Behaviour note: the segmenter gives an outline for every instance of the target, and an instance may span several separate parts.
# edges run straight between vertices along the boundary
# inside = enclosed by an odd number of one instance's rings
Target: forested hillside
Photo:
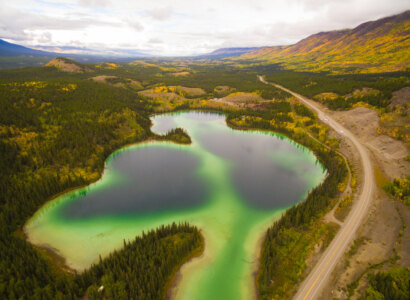
[[[174,273],[184,261],[201,252],[203,241],[197,229],[184,224],[159,229],[125,244],[123,250],[114,253],[81,275],[68,274],[51,261],[50,257],[26,242],[21,229],[25,221],[48,199],[65,190],[94,182],[100,177],[107,155],[124,145],[149,139],[169,140],[189,144],[191,138],[181,129],[176,129],[161,137],[151,132],[149,117],[157,111],[177,111],[189,109],[215,110],[226,113],[228,125],[238,129],[258,129],[279,132],[310,148],[328,170],[329,176],[317,189],[313,190],[306,201],[291,209],[269,229],[263,248],[261,266],[258,277],[259,294],[263,299],[275,295],[288,295],[306,266],[302,261],[319,238],[324,244],[330,240],[336,229],[327,225],[317,225],[318,218],[330,205],[345,180],[346,168],[343,160],[337,155],[338,141],[328,136],[328,127],[320,123],[314,114],[302,105],[288,101],[288,94],[257,80],[257,74],[263,74],[289,81],[297,87],[298,80],[311,81],[309,73],[300,78],[300,73],[282,73],[274,66],[249,66],[237,68],[228,64],[202,64],[180,61],[147,61],[124,65],[110,63],[87,66],[92,72],[77,73],[65,72],[54,67],[0,71],[0,163],[0,282],[0,297],[8,299],[26,298],[45,299],[76,299],[86,293],[94,298],[117,299],[159,299],[164,297],[166,286]],[[363,82],[352,79],[317,76],[312,80],[346,90],[372,82],[368,77]],[[403,84],[402,76],[382,76],[386,82],[376,79],[374,85],[387,94]],[[227,104],[220,99],[244,96],[244,101]],[[322,84],[311,85],[314,94]],[[281,283],[273,287],[269,284],[272,279]],[[282,250],[293,246],[291,254]],[[384,89],[388,82],[397,83]],[[246,101],[246,97],[259,100]],[[146,260],[138,258],[146,254]],[[103,285],[103,292],[97,291]]]
[[[194,255],[201,253],[203,242],[199,231],[186,224],[164,227],[137,238],[130,242],[126,241],[122,250],[114,253],[81,275],[67,273],[52,261],[52,257],[26,242],[22,230],[25,221],[48,199],[66,190],[88,184],[98,179],[102,173],[106,157],[115,150],[127,144],[151,139],[168,140],[186,144],[191,142],[190,137],[181,129],[175,129],[163,136],[154,135],[150,129],[151,123],[149,119],[162,100],[144,97],[137,92],[166,84],[178,86],[170,90],[180,93],[183,100],[180,104],[176,103],[170,107],[178,110],[190,107],[190,101],[197,104],[220,93],[215,88],[219,83],[232,85],[234,90],[257,91],[267,97],[284,97],[282,93],[257,81],[255,72],[240,72],[215,66],[211,67],[196,66],[195,77],[176,77],[168,72],[175,72],[175,67],[166,63],[147,66],[107,64],[81,66],[93,72],[66,72],[61,68],[47,67],[6,70],[0,72],[0,174],[0,299],[77,299],[86,294],[94,298],[115,299],[161,299],[165,297],[166,288],[173,275],[182,263]],[[191,97],[188,93],[194,91],[196,87],[203,87],[207,94]],[[76,63],[61,58],[63,62]],[[100,286],[104,286],[103,292],[99,291]],[[183,88],[182,84],[193,88]],[[105,80],[93,80],[101,77]]]
[[[402,102],[398,102],[394,99],[405,92],[410,84],[409,72],[397,72],[370,74],[352,74],[334,75],[302,72],[280,71],[266,71],[266,80],[280,84],[298,93],[323,104],[332,110],[349,110],[360,106],[370,108],[375,110],[379,113],[381,122],[377,134],[385,134],[408,144],[410,143],[409,116],[408,112],[409,102],[405,101],[405,97],[399,96]]]
[[[347,176],[347,167],[342,157],[337,154],[338,143],[327,136],[327,127],[320,124],[313,113],[304,106],[299,104],[292,105],[286,101],[266,105],[264,110],[252,111],[248,110],[231,113],[227,119],[228,124],[233,127],[245,129],[254,128],[273,131],[282,133],[312,150],[329,173],[324,182],[310,192],[306,200],[288,209],[281,218],[268,228],[262,247],[259,270],[257,275],[256,282],[260,299],[289,299],[293,294],[296,286],[301,280],[301,275],[306,268],[305,260],[316,244],[326,245],[333,237],[337,229],[333,225],[320,223],[320,218],[323,214],[334,202]],[[316,136],[318,140],[330,146],[330,150],[320,143],[310,138],[307,131]]]
[[[237,59],[243,60],[260,61],[266,63],[279,63],[284,69],[313,72],[348,73],[376,73],[381,72],[404,71],[410,67],[410,10],[401,14],[361,24],[355,28],[335,31],[317,33],[306,38],[291,46],[284,46],[268,47],[244,54]]]
[[[187,225],[165,227],[126,244],[125,249],[111,256],[80,276],[65,273],[49,262],[49,258],[25,241],[21,231],[22,225],[47,199],[65,190],[92,182],[98,179],[103,169],[105,158],[113,151],[123,145],[151,138],[169,139],[189,144],[189,138],[182,130],[174,130],[165,137],[157,137],[151,133],[149,116],[151,112],[146,102],[129,89],[113,87],[77,77],[70,77],[55,69],[37,68],[32,70],[4,71],[0,76],[0,187],[0,299],[76,299],[83,296],[87,290],[92,294],[94,285],[106,285],[103,295],[108,299],[156,299],[164,297],[165,287],[178,267],[195,251],[200,252],[202,241],[199,231]],[[141,252],[149,255],[144,258],[134,259],[136,265],[131,269],[110,269],[109,264],[120,264],[125,258],[129,259]],[[129,278],[138,279],[145,286],[137,291],[130,288]],[[145,268],[144,272],[136,272],[141,268]]]

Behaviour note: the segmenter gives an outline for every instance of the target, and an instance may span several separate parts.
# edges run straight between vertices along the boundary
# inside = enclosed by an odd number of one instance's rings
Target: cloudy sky
[[[117,0],[0,0],[0,38],[28,46],[34,45],[87,47],[103,49],[138,49],[157,55],[186,55],[204,53],[223,47],[282,45],[293,43],[311,34],[322,31],[354,27],[363,22],[402,12],[410,8],[409,0],[201,0],[131,0],[127,1]]]

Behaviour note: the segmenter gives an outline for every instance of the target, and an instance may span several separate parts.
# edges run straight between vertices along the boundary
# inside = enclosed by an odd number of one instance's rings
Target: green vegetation
[[[78,299],[86,294],[93,299],[164,299],[167,293],[166,288],[170,283],[177,269],[192,256],[201,253],[203,249],[203,238],[197,229],[186,224],[173,224],[153,230],[130,242],[124,241],[124,248],[113,253],[80,275],[64,273],[56,269],[42,256],[21,239],[11,236],[2,236],[0,245],[2,250],[1,262],[2,270],[0,274],[0,295],[2,299]]]
[[[164,111],[195,109],[219,111],[227,113],[227,122],[232,127],[240,129],[258,129],[279,132],[312,150],[329,172],[327,179],[309,194],[307,200],[288,210],[285,215],[268,230],[263,247],[258,283],[259,292],[262,299],[276,295],[288,297],[306,267],[305,261],[316,243],[321,242],[326,245],[337,230],[335,226],[319,224],[318,218],[329,206],[338,192],[338,184],[343,181],[347,173],[343,158],[337,156],[337,142],[327,136],[328,127],[318,122],[314,114],[301,104],[292,104],[286,100],[288,94],[258,81],[257,74],[267,71],[266,67],[243,67],[239,69],[227,65],[186,63],[183,67],[190,75],[174,76],[178,63],[150,62],[134,64],[118,65],[111,64],[94,66],[93,74],[60,72],[54,68],[32,68],[0,71],[0,165],[2,169],[0,181],[0,296],[10,299],[24,297],[68,299],[81,297],[86,291],[95,297],[156,299],[163,297],[170,277],[185,260],[200,249],[202,241],[196,229],[183,225],[166,229],[166,236],[160,229],[125,245],[124,249],[113,254],[80,276],[67,274],[51,263],[50,259],[25,241],[19,233],[24,222],[48,199],[65,190],[92,182],[100,177],[106,157],[113,151],[127,144],[151,139],[166,140],[187,144],[191,142],[189,136],[179,127],[162,136],[151,133],[149,116],[160,108]],[[153,89],[164,86],[202,88],[206,94],[186,98],[185,93],[181,101],[163,102],[138,94],[138,90]],[[242,107],[211,104],[208,99],[221,96],[219,86],[228,86],[224,90],[229,92],[250,92],[276,101],[246,104]],[[146,257],[159,264],[155,276],[152,269],[141,274],[137,272],[147,261],[137,261],[132,268],[129,262],[135,253],[157,253],[162,258]],[[113,84],[131,80],[138,81],[142,87],[133,89],[90,80],[90,76],[117,76]],[[151,283],[137,295],[133,287],[136,281]],[[150,246],[159,248],[140,248],[142,241],[158,241]],[[97,292],[100,285],[104,286],[103,292]],[[175,260],[167,260],[175,255]],[[119,267],[126,264],[126,269]]]
[[[0,142],[2,151],[1,162],[1,194],[2,217],[7,225],[2,228],[11,228],[22,225],[26,217],[33,213],[47,198],[70,187],[86,184],[97,179],[103,168],[105,158],[114,150],[126,144],[147,139],[151,134],[149,128],[150,124],[149,113],[135,95],[123,89],[116,89],[87,81],[73,80],[69,82],[51,80],[47,81],[30,81],[7,83],[1,83],[0,101],[2,109],[0,114],[1,134]]]
[[[144,234],[131,242],[124,242],[124,248],[119,251],[113,253],[98,264],[93,266],[81,275],[82,279],[86,282],[85,286],[88,286],[87,295],[93,299],[165,299],[167,295],[166,287],[170,284],[171,275],[175,274],[178,268],[194,254],[201,254],[204,245],[202,237],[197,229],[186,224],[163,226],[155,231],[151,231],[147,234]],[[101,286],[105,287],[102,291],[98,291]]]
[[[410,21],[410,10],[400,14],[374,21],[364,23],[353,29],[347,29],[318,33],[310,36],[293,45],[285,46],[266,47],[245,54],[233,60],[246,60],[250,63],[259,64],[279,64],[286,69],[312,72],[348,73],[376,73],[408,70],[410,58],[408,49],[410,45],[409,35]]]
[[[381,125],[378,129],[378,134],[385,134],[396,139],[403,141],[410,147],[410,101],[406,100],[406,92],[409,88],[407,87],[402,90],[397,92],[393,95],[392,102],[380,115],[380,125]]]
[[[410,271],[408,268],[400,267],[392,268],[386,272],[380,272],[370,276],[370,286],[366,290],[366,299],[373,300],[381,300],[385,299],[398,300],[404,300],[410,298]]]
[[[41,57],[25,56],[21,55],[23,56],[1,56],[0,59],[0,69],[7,69],[23,67],[34,66],[42,66],[52,59],[52,57]]]
[[[59,57],[55,58],[55,59],[63,62],[68,64],[72,64],[80,66],[82,66],[86,67],[86,65],[75,61],[71,59],[64,57]]]
[[[341,200],[334,214],[337,219],[341,221],[344,221],[350,211],[351,208],[353,203],[353,196],[351,195],[345,195]]]
[[[297,103],[298,104],[294,104],[294,106],[293,106],[296,113],[299,115],[308,117],[312,119],[315,119],[315,117],[314,113],[305,106],[305,105]]]
[[[355,239],[352,245],[347,253],[347,257],[350,258],[357,253],[358,249],[370,239],[363,236],[360,237],[356,239]]]
[[[290,227],[289,228],[283,227],[274,240],[265,241],[263,252],[264,256],[261,260],[261,264],[269,263],[268,267],[262,266],[259,272],[258,283],[259,293],[260,299],[290,299],[295,291],[295,285],[302,280],[303,271],[307,268],[307,260],[314,251],[314,245],[322,243],[322,247],[326,247],[333,238],[337,231],[339,226],[334,224],[313,223],[313,221],[303,229]],[[275,273],[269,273],[270,271]]]
[[[323,104],[333,110],[347,110],[359,106],[363,106],[377,110],[380,116],[380,126],[377,131],[378,134],[385,134],[393,138],[403,141],[409,145],[410,141],[410,134],[408,109],[410,105],[408,101],[405,101],[405,95],[392,97],[394,92],[400,93],[399,90],[409,86],[410,82],[409,76],[409,72],[404,72],[369,74],[331,75],[323,73],[304,73],[275,70],[266,72],[266,80],[273,82],[278,83],[305,96],[315,100]],[[400,100],[393,100],[396,98]]]
[[[179,127],[162,136],[151,133],[149,116],[153,113],[152,101],[146,99],[133,89],[106,84],[89,80],[90,74],[61,72],[54,68],[28,68],[0,71],[0,166],[2,170],[0,177],[0,297],[7,299],[27,298],[38,299],[70,299],[82,297],[86,291],[95,297],[114,298],[156,299],[163,298],[169,280],[182,263],[200,249],[202,242],[196,229],[183,225],[162,228],[125,245],[124,249],[113,254],[81,275],[69,275],[50,261],[50,257],[26,242],[20,233],[24,222],[48,199],[68,189],[91,183],[100,177],[106,157],[115,150],[127,144],[151,139],[166,140],[187,144],[191,142],[190,137]],[[179,86],[186,82],[186,77],[177,82],[172,76],[164,75],[161,67],[152,66],[146,67],[108,64],[95,67],[91,76],[107,75],[119,77],[114,81],[121,83],[123,78],[137,81],[148,88],[160,78]],[[231,75],[228,70],[223,77],[238,89],[252,90],[255,85],[262,91],[277,91],[258,82],[255,74],[238,73],[239,78],[228,80]],[[220,80],[214,77],[214,83],[206,83],[201,86],[208,86],[210,92],[204,97],[210,97]],[[195,71],[205,78],[211,73],[205,69]],[[136,260],[131,257],[145,252],[145,259]],[[136,292],[136,281],[145,286]],[[104,285],[103,293],[95,290],[100,285]],[[239,85],[244,79],[249,81],[243,88]],[[191,86],[202,87],[192,79]],[[188,103],[176,109],[190,108]],[[125,263],[128,268],[118,268]]]
[[[347,171],[343,158],[337,154],[338,142],[327,136],[328,128],[317,121],[315,115],[303,105],[287,102],[288,94],[256,79],[258,74],[265,75],[267,80],[278,83],[336,110],[348,109],[361,105],[377,108],[382,118],[380,132],[408,142],[409,134],[405,128],[407,106],[390,106],[393,92],[409,85],[408,57],[408,11],[401,18],[377,21],[355,29],[314,35],[295,46],[264,49],[238,59],[204,63],[194,60],[145,60],[122,65],[106,63],[89,67],[60,57],[61,62],[72,65],[64,73],[62,66],[0,71],[0,231],[0,299],[77,299],[87,295],[93,299],[164,299],[171,279],[182,263],[203,250],[203,240],[198,230],[186,224],[164,226],[124,244],[124,248],[113,253],[80,275],[67,273],[50,262],[50,258],[25,241],[20,232],[24,222],[48,199],[63,191],[93,182],[100,177],[106,157],[115,150],[127,144],[153,139],[188,144],[192,141],[183,129],[177,128],[162,136],[151,133],[149,116],[153,113],[191,109],[207,109],[227,113],[227,122],[232,128],[269,130],[281,133],[312,150],[328,171],[325,181],[309,193],[305,201],[291,208],[268,229],[262,248],[260,269],[256,278],[260,299],[290,298],[306,267],[306,260],[312,253],[316,244],[327,245],[337,230],[337,226],[321,224],[319,219],[333,203],[339,192],[338,188],[346,177]],[[396,268],[372,276],[366,293],[368,299],[409,299],[409,269]],[[386,191],[409,206],[409,177],[385,184]],[[209,100],[228,96],[234,93],[251,93],[271,102],[228,104]],[[7,66],[44,63],[44,58],[13,58],[0,58],[0,64]],[[341,207],[350,205],[351,197],[342,199]],[[205,93],[194,93],[190,88],[204,89]],[[306,71],[311,73],[283,71],[283,67],[289,70]],[[94,83],[97,76],[106,78]],[[156,95],[146,95],[151,89]],[[374,74],[345,74],[387,72]]]
[[[385,191],[393,196],[394,198],[399,200],[409,207],[410,207],[410,175],[405,178],[397,178],[390,182],[385,183],[383,187]]]
[[[268,86],[260,82],[257,78],[258,72],[256,70],[249,68],[244,69],[234,68],[221,64],[208,65],[193,65],[189,67],[195,72],[191,76],[177,77],[164,76],[157,78],[167,85],[178,85],[190,87],[198,87],[204,89],[208,94],[202,98],[208,98],[220,97],[219,91],[214,89],[218,86],[227,86],[235,89],[240,92],[255,92],[265,99],[285,99],[288,94],[272,86]]]
[[[409,72],[366,74],[334,75],[312,73],[288,72],[278,70],[278,71],[267,73],[266,80],[280,84],[311,99],[323,93],[334,93],[336,97],[330,99],[325,97],[317,99],[332,109],[347,109],[352,108],[354,104],[361,102],[380,108],[384,108],[390,104],[390,100],[394,91],[409,85]],[[357,91],[364,88],[371,88],[375,92],[361,93]]]
[[[347,169],[343,159],[334,150],[330,150],[309,137],[304,130],[296,126],[294,116],[292,116],[290,103],[285,101],[280,101],[266,104],[263,110],[240,110],[227,115],[227,124],[236,128],[270,130],[282,133],[312,150],[321,162],[327,169],[329,174],[323,183],[310,192],[306,200],[286,211],[284,215],[268,229],[263,245],[259,272],[257,278],[258,293],[261,299],[286,299],[292,296],[296,284],[301,280],[301,276],[306,268],[305,261],[315,244],[322,240],[325,246],[332,238],[336,231],[336,227],[320,224],[319,219],[332,203],[334,198],[338,195],[338,185],[346,179]],[[302,114],[306,114],[304,109],[299,108]],[[314,123],[311,128],[317,128],[318,124]],[[321,135],[322,139],[328,135]]]
[[[25,298],[36,299],[71,299],[81,297],[91,285],[104,282],[108,288],[103,294],[108,298],[117,298],[116,284],[124,284],[118,279],[123,277],[132,278],[136,269],[114,270],[110,273],[104,268],[111,263],[130,254],[130,250],[116,253],[81,276],[67,274],[54,267],[46,257],[17,234],[27,218],[31,215],[48,199],[65,190],[95,181],[101,174],[106,157],[121,146],[151,138],[168,139],[183,143],[189,142],[189,137],[178,128],[164,137],[159,137],[151,133],[149,116],[151,112],[145,102],[135,93],[127,89],[117,88],[82,79],[83,75],[67,75],[52,68],[40,69],[14,70],[0,72],[0,153],[0,236],[0,298],[9,299]],[[158,268],[138,272],[142,282],[151,281],[156,284],[148,285],[140,299],[157,299],[159,294],[163,295],[165,286],[174,272],[201,242],[197,230],[183,225],[150,233],[130,244],[127,249],[138,249],[142,252],[155,253],[151,258]],[[121,293],[134,293],[123,278],[127,284]],[[149,240],[156,240],[155,245],[148,246]],[[24,79],[10,78],[7,73]],[[141,248],[141,241],[146,244],[148,248]],[[171,248],[170,240],[177,240]],[[27,80],[23,78],[31,77],[36,80]],[[150,263],[146,260],[135,263]]]
[[[296,283],[300,281],[300,276],[306,267],[305,265],[300,265],[284,272],[278,272],[281,270],[285,270],[282,257],[289,254],[280,252],[280,248],[284,247],[290,249],[292,248],[292,240],[287,238],[286,232],[290,229],[297,232],[302,236],[307,236],[316,230],[319,218],[332,202],[332,199],[338,194],[337,185],[343,180],[347,173],[343,159],[337,156],[333,151],[329,152],[322,150],[316,150],[315,153],[328,169],[329,175],[321,185],[316,188],[310,193],[305,201],[291,208],[285,213],[281,219],[276,222],[268,229],[262,251],[261,264],[261,268],[258,275],[258,281],[259,291],[261,299],[268,299],[272,297],[285,299],[291,296],[293,291],[290,287],[294,287]],[[283,276],[288,277],[290,282],[287,289],[283,289],[281,284],[271,284],[283,279]],[[306,251],[316,242],[313,238],[306,246],[306,248],[299,251]],[[298,255],[292,254],[293,264],[297,265],[296,259]],[[290,274],[289,270],[294,270]]]
[[[379,188],[383,188],[385,184],[389,182],[388,178],[385,175],[379,168],[378,166],[374,166],[374,175],[375,181]]]
[[[179,144],[191,144],[191,139],[184,129],[180,128],[175,128],[177,129],[172,129],[165,134],[166,135],[156,137],[156,139],[160,140],[164,139],[165,140],[172,141]]]

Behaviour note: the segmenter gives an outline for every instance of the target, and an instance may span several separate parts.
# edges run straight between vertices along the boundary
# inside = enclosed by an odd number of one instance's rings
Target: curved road
[[[325,113],[314,101],[310,100],[279,85],[265,81],[263,77],[258,75],[259,80],[266,84],[270,84],[291,94],[317,113],[320,119],[340,134],[351,141],[360,155],[362,166],[364,172],[363,181],[363,185],[359,199],[355,203],[340,229],[335,237],[322,255],[317,263],[307,277],[301,284],[294,298],[298,300],[313,299],[317,299],[320,297],[322,288],[324,287],[337,263],[343,255],[355,235],[356,231],[364,217],[367,213],[375,185],[374,183],[373,168],[366,149],[353,134]]]

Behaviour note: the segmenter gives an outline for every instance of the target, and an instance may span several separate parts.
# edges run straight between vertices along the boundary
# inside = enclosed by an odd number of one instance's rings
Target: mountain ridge
[[[267,47],[241,55],[236,59],[255,61],[259,61],[279,64],[286,69],[302,71],[341,73],[347,72],[358,73],[390,72],[407,70],[410,66],[410,9],[400,14],[363,23],[352,29],[344,29],[317,33],[309,36],[290,46],[279,46]]]
[[[228,57],[237,56],[256,50],[263,48],[261,47],[228,47],[226,48],[219,48],[209,53],[199,55],[199,56],[196,57],[205,58],[223,58]]]
[[[8,42],[2,39],[0,39],[0,56],[10,56],[27,55],[44,56],[48,56],[50,57],[57,54],[51,52],[33,49],[20,45]]]
[[[43,66],[52,59],[63,56],[77,61],[83,63],[99,63],[107,61],[112,61],[120,63],[127,63],[138,57],[137,52],[132,50],[123,50],[123,56],[108,53],[104,54],[102,51],[100,54],[96,53],[64,53],[48,51],[46,49],[55,49],[56,47],[43,46],[45,49],[35,49],[12,43],[0,39],[0,69],[15,68],[33,66]],[[74,50],[77,49],[86,49],[88,48],[70,47],[63,47],[61,48]]]

